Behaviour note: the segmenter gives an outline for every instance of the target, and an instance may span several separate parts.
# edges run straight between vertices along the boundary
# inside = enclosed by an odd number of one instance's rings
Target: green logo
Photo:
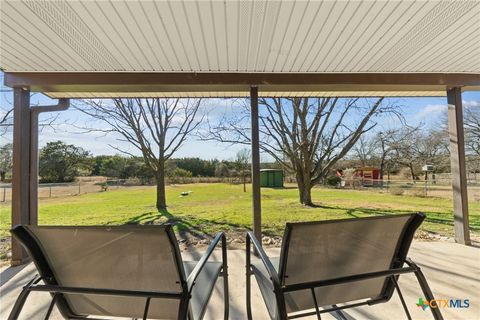
[[[422,310],[426,310],[429,306],[429,305],[428,301],[424,301],[423,298],[419,298],[418,301],[419,302],[415,305],[422,308]]]

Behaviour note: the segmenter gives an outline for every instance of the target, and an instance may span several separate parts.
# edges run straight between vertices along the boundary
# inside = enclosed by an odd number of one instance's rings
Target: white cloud
[[[474,107],[479,108],[480,108],[480,101],[472,100],[468,100],[470,101],[463,100],[462,103],[465,109],[474,108]]]
[[[424,107],[418,112],[414,116],[416,120],[421,120],[429,118],[429,119],[436,118],[441,115],[446,113],[447,111],[447,105],[439,104],[429,104]]]

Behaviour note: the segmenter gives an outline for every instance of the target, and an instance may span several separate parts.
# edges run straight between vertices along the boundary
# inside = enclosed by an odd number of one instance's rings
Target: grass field
[[[169,186],[166,191],[169,205],[168,210],[159,214],[155,209],[155,189],[151,187],[133,187],[61,198],[44,199],[40,201],[39,216],[39,225],[107,225],[156,223],[169,220],[175,224],[177,230],[186,233],[211,235],[220,230],[238,232],[251,227],[251,192],[243,193],[241,185],[219,184],[190,184],[192,185]],[[348,218],[421,211],[427,214],[427,218],[422,227],[424,230],[448,236],[453,235],[452,200],[441,198],[424,198],[409,196],[395,196],[387,193],[383,194],[376,191],[360,191],[319,188],[313,189],[313,201],[319,205],[314,208],[304,207],[298,204],[297,191],[294,187],[284,189],[262,189],[262,222],[265,234],[281,236],[286,222]],[[474,235],[480,235],[480,202],[473,200],[470,204],[470,227]],[[10,224],[10,205],[2,205],[0,216],[0,237],[7,237]],[[189,196],[180,197],[181,191],[193,191]]]

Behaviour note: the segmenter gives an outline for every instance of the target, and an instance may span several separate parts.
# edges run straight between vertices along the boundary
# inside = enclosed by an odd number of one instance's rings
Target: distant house
[[[381,171],[379,168],[373,167],[362,167],[356,169],[355,174],[356,178],[361,178],[363,187],[364,186],[382,186],[383,184],[383,180],[381,177]]]

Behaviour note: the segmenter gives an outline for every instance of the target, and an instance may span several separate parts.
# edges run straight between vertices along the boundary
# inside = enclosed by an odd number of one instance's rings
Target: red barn
[[[382,186],[383,182],[381,178],[381,172],[379,168],[371,167],[363,167],[357,169],[355,174],[362,179],[362,185],[365,186]]]

